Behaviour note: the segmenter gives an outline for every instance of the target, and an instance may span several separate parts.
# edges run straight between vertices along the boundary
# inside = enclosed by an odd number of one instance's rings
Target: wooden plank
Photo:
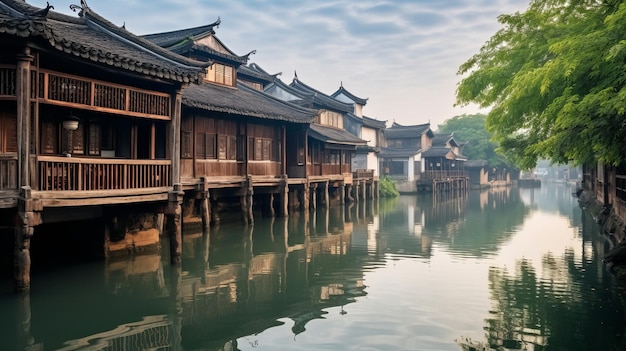
[[[40,199],[78,199],[101,198],[125,196],[137,196],[149,194],[156,194],[163,193],[167,194],[171,189],[170,187],[157,187],[153,188],[126,189],[118,190],[103,190],[81,191],[32,191],[33,198]]]
[[[148,202],[163,201],[167,201],[168,197],[167,193],[163,194],[158,194],[135,196],[121,196],[97,198],[83,198],[67,199],[49,198],[40,200],[43,207],[59,207],[86,206],[101,205],[125,203]]]

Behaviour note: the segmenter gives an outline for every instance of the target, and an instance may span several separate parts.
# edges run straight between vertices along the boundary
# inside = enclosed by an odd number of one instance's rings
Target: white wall
[[[361,139],[366,140],[368,145],[372,147],[375,147],[379,145],[377,145],[376,130],[374,129],[363,126],[361,129]]]
[[[373,169],[374,171],[374,176],[379,176],[379,161],[377,155],[373,152],[369,152],[367,155],[367,169]]]

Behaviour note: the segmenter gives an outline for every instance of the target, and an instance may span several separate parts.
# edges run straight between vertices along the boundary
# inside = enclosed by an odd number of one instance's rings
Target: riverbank
[[[616,276],[621,281],[626,282],[626,224],[623,219],[616,215],[613,209],[605,207],[602,203],[598,202],[591,192],[580,189],[576,192],[581,208],[590,213],[600,227],[610,245],[610,250],[604,255],[604,262]]]

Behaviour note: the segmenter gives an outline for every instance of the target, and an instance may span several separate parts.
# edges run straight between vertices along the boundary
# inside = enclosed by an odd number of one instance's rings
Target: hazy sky
[[[445,120],[457,115],[479,111],[476,106],[454,108],[456,86],[462,77],[457,75],[458,67],[473,55],[501,27],[497,20],[497,15],[526,10],[530,0],[331,0],[311,1],[289,0],[148,0],[87,0],[88,6],[98,14],[138,35],[175,30],[209,24],[221,17],[221,25],[216,29],[217,37],[239,56],[256,49],[249,62],[255,62],[271,74],[282,72],[281,78],[286,84],[292,81],[295,71],[301,81],[329,95],[342,85],[356,96],[369,99],[364,109],[364,115],[381,120],[394,121],[403,124],[418,124],[430,122],[433,129]],[[80,0],[49,0],[55,11],[78,16],[68,8],[70,4],[80,4]],[[46,0],[27,0],[32,5],[45,8]]]

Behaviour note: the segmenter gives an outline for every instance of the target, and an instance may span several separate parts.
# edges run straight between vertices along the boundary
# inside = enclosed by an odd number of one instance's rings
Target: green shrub
[[[395,197],[399,196],[399,193],[396,187],[396,182],[388,176],[383,176],[385,177],[380,178],[379,191],[379,196],[382,197]]]

